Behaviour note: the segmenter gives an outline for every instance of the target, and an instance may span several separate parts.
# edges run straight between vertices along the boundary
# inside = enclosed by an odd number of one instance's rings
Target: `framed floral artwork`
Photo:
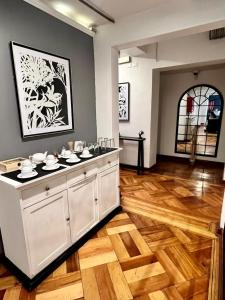
[[[71,81],[70,60],[65,58],[32,48],[13,42],[11,42],[11,47],[17,93],[21,127],[22,135],[23,139],[35,136],[70,131],[74,130],[72,99]]]
[[[119,83],[118,90],[119,88],[119,121],[129,121],[129,111],[130,93],[130,84],[129,82],[125,82],[123,83]]]

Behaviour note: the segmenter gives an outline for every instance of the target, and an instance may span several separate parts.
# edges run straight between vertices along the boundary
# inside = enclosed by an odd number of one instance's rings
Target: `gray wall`
[[[21,0],[1,0],[0,3],[0,160],[18,156],[31,154],[35,152],[47,150],[52,151],[59,148],[70,139],[93,141],[96,139],[95,87],[94,78],[94,66],[93,39],[89,36],[28,4]],[[23,142],[21,136],[14,79],[9,44],[10,40],[71,59],[72,84],[75,132],[73,133],[54,136]]]

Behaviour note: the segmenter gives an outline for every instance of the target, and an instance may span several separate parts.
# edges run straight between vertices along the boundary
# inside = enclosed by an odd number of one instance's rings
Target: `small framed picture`
[[[123,83],[119,83],[118,89],[119,87],[119,121],[129,121],[129,114],[130,90],[130,84],[129,82],[125,82]]]
[[[11,42],[11,47],[18,101],[20,119],[22,135],[24,139],[26,138],[43,135],[69,131],[73,131],[74,127],[72,101],[71,80],[70,61],[69,59],[58,56],[13,42]]]

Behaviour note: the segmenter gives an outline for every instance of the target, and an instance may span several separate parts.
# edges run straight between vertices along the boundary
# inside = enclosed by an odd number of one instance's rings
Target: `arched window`
[[[183,93],[179,101],[178,107],[177,122],[176,139],[175,152],[177,153],[190,154],[194,146],[194,151],[196,155],[209,156],[216,157],[220,133],[223,108],[223,96],[215,87],[204,84],[205,85],[199,85],[192,87]]]

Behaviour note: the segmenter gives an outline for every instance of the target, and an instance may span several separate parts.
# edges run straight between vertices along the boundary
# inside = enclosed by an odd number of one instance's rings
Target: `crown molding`
[[[95,33],[75,21],[72,20],[66,16],[58,12],[52,8],[37,0],[22,0],[25,2],[36,7],[37,8],[43,11],[56,18],[69,25],[87,34],[90,36],[94,37]]]

